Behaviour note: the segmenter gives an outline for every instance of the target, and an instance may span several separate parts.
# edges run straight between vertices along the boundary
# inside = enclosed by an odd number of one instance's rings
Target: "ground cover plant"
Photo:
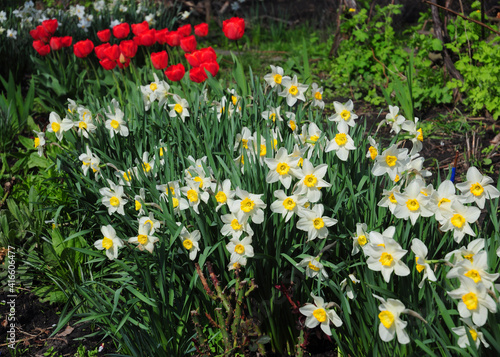
[[[500,254],[498,210],[500,184],[474,167],[455,167],[444,175],[438,170],[431,173],[423,153],[430,131],[415,114],[430,92],[420,91],[425,64],[422,59],[401,56],[402,76],[385,76],[386,85],[378,102],[383,112],[373,124],[360,115],[352,99],[325,101],[327,90],[311,70],[307,41],[296,42],[301,55],[282,63],[274,62],[259,74],[243,64],[242,43],[248,45],[246,21],[236,16],[225,19],[218,30],[206,23],[179,24],[173,15],[161,17],[171,22],[153,25],[147,18],[112,23],[116,7],[98,9],[74,6],[70,12],[103,11],[106,17],[89,25],[89,37],[63,45],[72,29],[47,18],[31,31],[36,70],[26,97],[17,92],[11,79],[2,82],[10,99],[2,101],[2,113],[17,112],[3,117],[13,136],[30,127],[34,139],[19,138],[25,150],[2,158],[12,173],[35,168],[23,183],[24,190],[11,193],[4,189],[6,209],[1,212],[2,246],[13,247],[23,261],[21,283],[45,298],[66,303],[52,335],[62,332],[69,322],[92,323],[95,331],[115,344],[115,355],[131,356],[200,355],[306,355],[318,342],[341,355],[486,355],[500,352],[498,313]],[[205,38],[212,31],[218,31],[232,52],[215,51]],[[27,112],[34,100],[41,110],[49,110],[46,122],[36,124]],[[378,11],[390,32],[390,14],[398,8],[390,7]],[[368,11],[344,9],[358,22]],[[17,144],[6,140],[4,150]],[[4,265],[12,260],[7,251]],[[140,13],[131,2],[132,13]]]

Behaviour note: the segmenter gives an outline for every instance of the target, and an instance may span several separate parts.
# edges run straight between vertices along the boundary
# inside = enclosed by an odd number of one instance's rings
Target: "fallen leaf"
[[[72,327],[68,324],[64,331],[57,334],[56,337],[63,337],[68,335],[71,334],[74,329],[73,327]]]

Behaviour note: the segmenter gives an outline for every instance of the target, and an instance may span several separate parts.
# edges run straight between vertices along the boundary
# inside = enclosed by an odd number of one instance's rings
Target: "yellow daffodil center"
[[[383,310],[385,311],[380,312],[378,316],[380,321],[383,325],[385,328],[390,329],[394,322],[394,314],[391,312],[387,310]]]
[[[179,200],[177,198],[173,197],[172,200],[172,204],[173,208],[174,208],[178,207],[179,203]]]
[[[235,246],[235,251],[236,253],[241,255],[244,254],[245,250],[244,246],[241,244],[239,244]]]
[[[407,208],[411,211],[415,211],[419,209],[419,204],[417,200],[415,199],[411,199],[406,202]]]
[[[279,74],[275,74],[274,77],[274,82],[278,84],[281,84],[282,80],[282,76]]]
[[[198,193],[193,189],[191,189],[187,191],[187,195],[188,199],[192,202],[194,202],[198,201]]]
[[[242,229],[242,225],[240,224],[239,223],[237,219],[236,218],[231,221],[231,226],[233,230],[237,231]]]
[[[139,243],[142,245],[146,244],[148,239],[147,240],[147,235],[141,234],[137,237]]]
[[[142,208],[142,204],[137,200],[135,200],[135,210],[137,210],[137,211],[141,209]]]
[[[38,137],[34,139],[34,147],[37,148],[40,144],[40,137],[39,139]]]
[[[378,150],[375,147],[371,146],[370,145],[369,150],[370,156],[373,161],[377,156],[378,154]]]
[[[312,264],[312,262],[309,262],[308,264],[308,268],[316,272],[320,270],[320,268]]]
[[[151,83],[150,85],[150,89],[153,91],[155,91],[157,88],[157,84],[155,83]]]
[[[391,195],[389,197],[390,202],[394,204],[397,204],[397,200],[396,200],[394,195],[392,192]]]
[[[454,214],[451,219],[451,223],[457,228],[459,228],[459,229],[463,227],[466,221],[464,217],[461,215],[457,213],[458,214]]]
[[[472,264],[473,262],[473,254],[466,254],[468,255],[464,255],[463,258],[469,260]]]
[[[146,173],[150,171],[151,169],[151,165],[149,163],[145,162],[144,164],[143,162],[143,169]]]
[[[235,104],[236,106],[238,99],[237,97],[233,95],[232,97],[231,95],[231,99],[234,106]]]
[[[367,239],[365,235],[360,235],[359,237],[358,235],[357,241],[360,246],[364,246],[367,242]]]
[[[114,207],[115,207],[119,206],[120,202],[120,201],[116,196],[112,196],[110,199],[110,205]]]
[[[183,245],[186,250],[190,250],[193,246],[193,242],[189,239],[184,239],[182,245],[183,243]]]
[[[286,163],[279,163],[276,169],[277,172],[281,175],[286,175],[288,172],[290,168],[288,164]]]
[[[175,104],[174,108],[175,112],[179,113],[180,114],[182,113],[183,109],[182,104],[181,106],[178,102],[177,104]]]
[[[241,140],[243,148],[248,149],[248,139],[243,139]]]
[[[397,157],[396,156],[392,156],[388,155],[386,158],[386,162],[389,167],[391,167],[395,166],[397,161]]]
[[[344,110],[342,110],[340,114],[341,118],[345,120],[346,121],[348,121],[350,119],[351,115],[350,111],[346,110],[345,108]]]
[[[476,341],[477,339],[477,334],[476,330],[472,329],[470,329],[469,332],[473,340]]]
[[[418,129],[417,132],[419,133],[417,137],[417,140],[423,142],[423,136],[422,129]]]
[[[304,179],[304,182],[307,187],[315,187],[317,183],[317,178],[312,174],[308,174],[310,175],[306,175]]]
[[[249,198],[245,198],[241,203],[240,205],[243,212],[247,213],[251,211],[252,211],[255,205],[254,201],[250,200]]]
[[[303,165],[303,158],[301,157],[298,162],[297,165],[297,166],[302,167]]]
[[[480,184],[476,182],[477,183],[472,184],[470,190],[470,191],[473,195],[477,197],[478,196],[482,195],[484,191],[484,189]]]
[[[466,306],[468,310],[473,310],[477,309],[478,305],[478,300],[477,296],[474,292],[470,292],[462,296],[462,300]]]
[[[296,205],[295,201],[291,198],[286,198],[283,202],[283,204],[284,208],[288,210],[292,210],[294,209]]]
[[[225,203],[227,201],[227,197],[225,193],[223,191],[219,191],[216,195],[215,197],[217,202],[220,203]]]
[[[80,121],[78,124],[79,128],[82,129],[87,129],[87,123],[84,121]]]
[[[60,129],[60,124],[56,122],[53,122],[51,125],[51,127],[53,131],[53,132],[57,133]]]
[[[124,180],[128,182],[129,181],[130,181],[132,177],[131,176],[130,172],[124,172],[123,175],[122,174]]]
[[[325,309],[321,308],[320,308],[313,310],[313,316],[321,323],[327,320],[327,315]]]
[[[315,91],[314,98],[319,101],[322,100],[322,95],[318,90],[316,93]]]
[[[324,222],[322,218],[320,217],[313,219],[313,224],[314,228],[318,230],[324,227]]]
[[[194,181],[199,183],[199,188],[202,188],[203,186],[203,179],[200,177],[198,176],[194,178]]]
[[[295,121],[291,120],[289,121],[289,125],[292,131],[295,131],[296,127],[296,125]]]
[[[349,8],[349,12],[354,12],[357,10],[354,8]]]
[[[297,95],[299,91],[298,90],[297,86],[293,85],[291,87],[290,85],[289,92],[292,96],[293,96]]]
[[[319,138],[319,137],[318,135],[314,135],[310,137],[309,140],[315,143]]]
[[[335,137],[335,143],[336,141],[337,145],[342,146],[346,144],[347,142],[347,137],[345,133],[337,133]]]
[[[164,151],[162,147],[160,147],[159,150],[159,155],[162,156],[164,155]]]
[[[440,205],[446,202],[451,202],[450,200],[446,198],[442,198],[438,203],[438,207],[442,206]]]
[[[102,245],[106,250],[110,249],[113,245],[113,243],[112,239],[108,238],[109,237],[104,237],[102,241]]]
[[[400,176],[397,174],[395,177],[394,182],[396,183],[400,180]]]
[[[425,196],[428,197],[428,194],[426,192],[422,191],[420,193]]]
[[[384,252],[383,252],[380,259],[379,260],[383,266],[391,266],[393,262],[393,258],[391,254]]]
[[[269,119],[273,121],[274,123],[276,119],[276,115],[275,113],[271,113],[269,116]]]
[[[470,270],[464,274],[466,276],[474,280],[475,283],[477,283],[481,281],[481,277],[478,271],[474,269],[472,269]]]
[[[113,129],[118,129],[118,128],[120,125],[120,123],[116,120],[113,119],[110,124]]]
[[[425,266],[418,263],[419,259],[423,261],[423,259],[418,257],[415,258],[416,264],[416,268],[419,273],[423,271],[425,268]]]
[[[261,144],[260,147],[260,156],[265,156],[267,152],[267,149],[265,144]]]

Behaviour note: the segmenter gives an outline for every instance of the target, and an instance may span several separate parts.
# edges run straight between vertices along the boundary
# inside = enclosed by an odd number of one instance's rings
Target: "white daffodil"
[[[393,214],[397,206],[398,208],[398,202],[395,197],[395,194],[400,193],[401,185],[396,185],[398,186],[395,186],[390,190],[383,189],[383,198],[376,204],[381,207],[387,207]]]
[[[241,133],[238,133],[235,138],[235,142],[234,149],[235,151],[239,147],[241,151],[246,150],[248,156],[253,154],[252,150],[254,146],[254,141],[255,141],[251,131],[247,127],[243,127]]]
[[[355,299],[356,295],[350,284],[348,283],[347,278],[346,278],[341,281],[340,286],[342,291],[345,289],[347,297],[352,300]],[[360,280],[356,278],[353,274],[349,274],[349,280],[350,280],[352,284],[356,284],[360,283]]]
[[[353,104],[352,100],[348,100],[345,104],[335,101],[333,102],[335,110],[335,114],[334,114],[327,119],[334,122],[345,122],[348,126],[355,127],[355,120],[359,117],[354,113],[352,112],[353,108]]]
[[[494,182],[490,177],[481,175],[478,169],[472,166],[468,170],[466,175],[467,181],[462,183],[459,183],[455,186],[462,192],[464,203],[468,203],[475,202],[479,208],[483,209],[485,204],[485,199],[492,199],[496,198],[500,196],[500,191],[490,184]]]
[[[215,196],[216,202],[217,200],[216,213],[223,205],[227,204],[229,206],[231,205],[235,195],[235,191],[231,189],[231,182],[228,178],[221,183],[216,185],[215,192],[216,192]]]
[[[437,221],[444,221],[444,214],[452,212],[451,208],[451,204],[459,198],[455,193],[455,186],[451,180],[445,180],[439,185],[438,189],[434,191],[430,197],[429,203],[429,207],[434,213],[435,217]]]
[[[62,140],[64,132],[70,130],[73,126],[74,125],[72,120],[66,118],[62,120],[58,114],[54,112],[51,112],[49,116],[49,122],[47,130],[47,132],[51,132],[55,133],[57,139],[60,141]]]
[[[113,138],[115,134],[119,134],[122,136],[127,137],[129,134],[129,130],[124,119],[124,114],[122,110],[116,106],[118,105],[113,102],[114,108],[115,113],[109,112],[105,114],[108,118],[105,123],[105,127],[110,131],[110,137]]]
[[[193,181],[187,181],[187,186],[181,188],[181,192],[187,197],[189,205],[193,208],[196,213],[199,214],[199,205],[202,201],[207,203],[209,198],[209,193],[204,191],[200,192],[199,188],[199,184]]]
[[[403,249],[393,238],[395,231],[395,227],[391,226],[385,230],[382,234],[372,231],[369,234],[369,238],[370,244],[364,250],[368,256],[367,261],[368,268],[374,271],[379,271],[382,273],[384,280],[388,283],[393,272],[399,276],[405,276],[410,274],[410,269],[400,260],[408,251]],[[382,241],[383,243],[375,245],[376,241]]]
[[[318,126],[313,122],[303,125],[301,134],[299,137],[301,143],[310,149],[308,153],[308,158],[310,158],[316,145],[322,134],[322,132]],[[320,154],[320,151],[323,151],[323,145],[321,141],[319,145],[320,148],[317,154]]]
[[[276,123],[276,121],[283,121],[283,119],[280,114],[280,109],[282,109],[278,106],[279,107],[270,107],[269,110],[263,111],[261,115],[264,120],[268,120],[274,123]]]
[[[359,252],[360,248],[364,248],[364,247],[368,242],[367,231],[367,227],[366,223],[357,223],[356,226],[356,234],[353,238],[352,236],[353,242],[353,248],[351,254],[351,255],[355,255]]]
[[[111,260],[117,259],[118,253],[118,249],[123,247],[123,243],[122,239],[118,238],[115,230],[111,225],[101,226],[101,232],[103,236],[103,239],[97,240],[94,244],[95,248],[99,250],[106,249],[106,256]]]
[[[458,278],[461,276],[465,276],[471,279],[476,283],[482,282],[487,289],[493,289],[494,282],[500,275],[499,273],[491,274],[487,272],[489,268],[487,260],[487,251],[482,251],[476,254],[472,260],[465,259],[454,265],[454,267],[447,273],[446,277],[447,279]]]
[[[379,146],[377,142],[370,136],[368,136],[368,140],[370,144],[370,146],[366,155],[366,158],[371,158],[373,161],[377,157],[379,149]]]
[[[381,176],[387,172],[392,181],[396,180],[396,176],[402,173],[410,159],[409,158],[407,149],[398,149],[396,144],[393,144],[392,146],[385,150],[375,158],[375,162],[371,172],[375,176]]]
[[[161,198],[168,202],[172,201],[172,205],[175,214],[179,215],[181,211],[188,209],[190,205],[186,199],[181,196],[181,190],[178,181],[172,181],[166,184],[157,185],[155,189],[159,190],[161,193],[160,199]]]
[[[382,125],[386,123],[390,125],[391,127],[391,131],[389,132],[393,132],[393,131],[397,134],[401,131],[401,126],[406,120],[403,116],[399,114],[399,107],[389,105],[389,112],[390,113],[386,114],[386,118],[378,125],[378,129]]]
[[[421,289],[426,279],[432,281],[436,281],[437,279],[431,267],[427,262],[427,258],[428,250],[424,243],[420,240],[415,237],[412,241],[411,251],[415,254],[415,258],[416,268],[419,273],[424,272],[422,279],[418,286]]]
[[[124,171],[120,170],[116,172],[115,173],[119,180],[119,184],[123,186],[129,186],[130,188],[133,178],[137,176],[137,169],[138,168],[134,167]]]
[[[328,309],[328,304],[325,304],[323,298],[311,294],[314,304],[306,303],[303,307],[299,308],[300,313],[306,316],[305,326],[311,329],[316,327],[320,325],[322,331],[329,336],[332,336],[330,325],[331,321],[336,327],[340,327],[342,325],[342,321],[337,314],[333,309]]]
[[[308,241],[311,241],[317,238],[323,239],[327,237],[328,233],[327,227],[334,226],[337,222],[337,220],[323,215],[324,211],[324,206],[321,204],[317,204],[311,209],[304,209],[300,211],[301,217],[297,223],[297,229],[308,232]]]
[[[254,233],[249,224],[248,219],[244,221],[239,221],[237,217],[234,213],[230,213],[221,216],[221,219],[224,224],[221,229],[221,233],[224,237],[230,235],[234,238],[239,239],[244,232],[249,236],[253,236]]]
[[[138,215],[144,215],[145,213],[144,206],[146,202],[145,197],[145,190],[144,188],[140,188],[139,193],[139,195],[135,195],[134,200],[135,206],[135,210],[138,211]]]
[[[185,118],[190,116],[188,109],[189,105],[188,101],[185,99],[176,94],[175,93],[172,97],[175,102],[176,103],[167,105],[171,108],[169,112],[169,116],[171,117],[175,117],[179,116],[181,118],[182,122],[185,122]]]
[[[290,77],[286,76],[284,76],[284,71],[282,67],[270,65],[271,69],[272,72],[265,75],[264,79],[268,85],[272,88],[281,86],[283,79],[290,79]]]
[[[238,187],[235,192],[235,194],[239,199],[235,199],[230,207],[230,211],[238,216],[238,221],[242,222],[251,217],[252,223],[259,224],[264,221],[264,213],[263,209],[267,206],[261,199],[262,194],[252,194],[247,191],[242,190]]]
[[[117,212],[122,215],[125,215],[124,208],[125,204],[129,201],[122,197],[124,194],[123,186],[119,185],[115,185],[113,182],[108,179],[107,181],[110,187],[101,188],[99,191],[102,196],[103,196],[101,201],[108,209],[109,216],[115,212]]]
[[[296,117],[295,113],[291,112],[285,112],[285,115],[288,120],[287,121],[287,126],[291,129],[294,134],[296,134],[297,130],[297,126]]]
[[[266,177],[266,183],[273,183],[279,181],[283,184],[286,189],[290,188],[292,176],[297,177],[300,171],[297,167],[299,159],[298,157],[295,157],[291,154],[289,155],[286,148],[282,147],[277,151],[275,158],[265,158],[264,161],[269,168],[269,171]]]
[[[96,176],[97,176],[100,170],[99,166],[100,162],[100,160],[98,156],[91,151],[88,145],[86,147],[86,153],[79,155],[79,160],[82,161],[82,170],[84,175],[86,175],[90,167]]]
[[[232,238],[225,248],[230,252],[231,256],[230,260],[231,264],[237,263],[242,266],[245,266],[247,262],[247,258],[250,258],[254,256],[254,250],[252,246],[251,247],[252,241],[252,236],[247,236],[240,241],[238,238]]]
[[[421,128],[417,129],[417,124],[419,119],[416,116],[414,120],[415,121],[407,120],[402,124],[401,128],[406,131],[408,132],[411,137],[412,145],[413,143],[412,149],[410,152],[410,156],[421,151],[423,146],[422,142],[424,141],[422,130]]]
[[[486,348],[490,347],[489,346],[484,337],[483,333],[478,330],[478,326],[474,325],[474,324],[470,318],[461,319],[466,326],[455,327],[451,329],[458,337],[457,345],[462,348],[467,348],[467,346],[470,346],[469,339],[467,334],[467,330],[478,349],[482,342],[484,346]]]
[[[190,233],[186,228],[183,227],[180,233],[179,238],[181,239],[183,247],[189,252],[189,256],[190,260],[195,260],[197,253],[200,249],[199,247],[199,243],[201,236],[200,231],[196,230]]]
[[[440,229],[442,232],[446,232],[453,229],[454,240],[458,243],[461,242],[465,234],[475,237],[476,235],[469,224],[477,221],[481,213],[479,208],[472,206],[466,206],[456,200],[451,206],[451,211],[444,213],[442,222],[440,221],[441,226]]]
[[[472,279],[464,276],[460,276],[459,279],[461,283],[460,287],[448,293],[452,298],[459,299],[457,308],[459,313],[462,318],[467,318],[472,317],[472,321],[478,326],[482,326],[486,323],[488,315],[488,310],[492,313],[497,313],[497,307],[495,302],[491,296],[489,295],[485,286],[482,282],[475,283]]]
[[[305,99],[304,92],[308,89],[308,85],[305,85],[298,82],[297,76],[293,75],[295,76],[291,79],[283,76],[281,83],[284,87],[282,91],[278,93],[278,95],[286,98],[287,104],[291,107],[299,100],[304,101],[305,103]]]
[[[423,167],[425,159],[419,155],[421,154],[416,153],[416,154],[410,155],[410,159],[407,164],[403,171],[407,180],[412,180],[416,178],[423,180],[426,178],[431,176],[433,174],[428,170]]]
[[[138,217],[138,223],[139,227],[148,225],[150,230],[149,233],[150,235],[154,235],[154,234],[161,226],[161,222],[154,217],[154,213],[150,212],[148,216],[146,216]]]
[[[288,222],[293,215],[296,214],[301,215],[303,209],[305,209],[304,206],[308,199],[304,196],[293,195],[289,196],[282,190],[276,190],[273,195],[278,199],[272,203],[270,207],[272,212],[280,214],[285,218],[285,222]]]
[[[136,162],[138,165],[138,167],[142,168],[143,173],[148,176],[152,174],[154,172],[154,168],[155,162],[154,157],[150,159],[149,156],[149,152],[145,151],[142,156],[142,160],[139,164],[136,160]]]
[[[475,255],[482,251],[483,251],[485,244],[485,240],[482,238],[477,238],[469,243],[466,247],[462,247],[459,249],[450,252],[446,254],[445,259],[454,265],[460,262],[465,259],[469,260],[473,263]]]
[[[374,294],[372,295],[382,303],[379,306],[380,313],[377,315],[380,321],[379,330],[379,335],[382,341],[387,342],[392,341],[396,335],[400,344],[408,344],[410,341],[409,337],[406,331],[404,330],[407,325],[406,321],[401,320],[400,315],[406,311],[405,306],[400,300],[394,299],[388,299],[387,301],[381,297]]]
[[[417,179],[411,182],[403,193],[393,193],[398,203],[394,211],[394,215],[398,218],[401,218],[406,220],[409,218],[413,226],[414,225],[419,216],[425,217],[429,217],[433,215],[433,213],[428,207],[429,196],[421,192],[424,190],[424,181]]]
[[[91,133],[95,132],[97,128],[95,124],[93,123],[92,118],[92,114],[89,109],[82,107],[78,107],[77,109],[79,117],[78,116],[78,121],[73,125],[77,128],[77,132],[80,137],[82,135],[86,138],[88,138],[88,134]]]
[[[323,180],[328,168],[327,164],[321,164],[314,168],[313,164],[307,159],[304,159],[303,162],[302,171],[298,173],[297,177],[300,181],[296,186],[294,193],[298,195],[305,195],[310,202],[314,203],[319,201],[322,194],[320,188],[326,188],[331,187],[331,184]]]
[[[323,265],[319,260],[320,258],[319,256],[315,257],[310,256],[303,259],[296,265],[299,267],[305,268],[305,272],[307,277],[312,278],[319,276],[321,280],[328,279],[328,274],[325,269]]]
[[[128,242],[133,244],[137,244],[137,248],[141,251],[146,250],[152,254],[154,247],[154,245],[160,238],[150,235],[151,228],[151,224],[147,223],[146,225],[139,225],[138,231],[138,235],[133,237],[129,238]]]
[[[34,130],[32,131],[38,136],[34,138],[34,146],[37,150],[40,157],[43,156],[43,150],[45,146],[46,143],[45,138],[45,133],[43,132],[38,132]]]
[[[337,128],[338,132],[333,139],[329,141],[325,148],[325,152],[335,151],[336,155],[339,159],[343,161],[347,161],[348,155],[350,150],[355,150],[354,142],[352,138],[348,135],[349,126],[344,122],[340,122]]]
[[[318,107],[323,110],[325,106],[325,102],[323,100],[323,87],[319,87],[317,83],[312,83],[311,88],[311,92],[313,99],[312,106],[314,107]]]
[[[148,111],[150,109],[151,105],[156,99],[155,90],[158,88],[157,84],[153,82],[150,85],[140,86],[144,107],[145,111]]]

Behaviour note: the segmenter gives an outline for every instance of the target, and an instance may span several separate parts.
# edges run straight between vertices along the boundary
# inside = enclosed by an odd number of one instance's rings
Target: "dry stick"
[[[481,22],[471,18],[463,15],[452,10],[427,0],[422,0],[422,1],[431,5],[452,13],[467,20],[475,23],[499,35],[500,35],[500,32],[485,24]]]

